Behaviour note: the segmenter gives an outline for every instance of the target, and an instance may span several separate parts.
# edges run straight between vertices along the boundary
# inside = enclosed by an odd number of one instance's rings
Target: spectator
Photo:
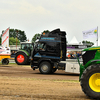
[[[11,51],[13,52],[10,54],[15,55],[15,51]]]
[[[66,59],[68,59],[69,52],[66,52]]]
[[[15,56],[15,51],[12,51],[11,56],[11,58],[14,58]]]
[[[79,52],[77,52],[77,57],[81,58],[82,56],[81,51]]]
[[[76,52],[73,52],[72,55],[73,59],[76,59]]]
[[[71,52],[68,52],[68,56],[67,54],[68,59],[71,59]]]

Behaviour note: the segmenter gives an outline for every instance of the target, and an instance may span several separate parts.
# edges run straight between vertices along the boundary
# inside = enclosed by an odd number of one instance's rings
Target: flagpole
[[[97,47],[98,45],[98,25],[97,27]]]

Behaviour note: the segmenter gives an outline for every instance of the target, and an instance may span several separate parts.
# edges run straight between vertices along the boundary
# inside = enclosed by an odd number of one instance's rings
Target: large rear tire
[[[50,63],[46,61],[44,62],[42,62],[39,66],[39,71],[43,74],[50,74],[52,72],[52,68]]]
[[[15,57],[15,62],[19,65],[27,65],[29,60],[27,55],[23,52],[18,52]]]
[[[81,77],[80,81],[81,87],[84,93],[88,96],[93,99],[100,99],[100,65],[98,64],[94,65],[92,65],[86,68]]]

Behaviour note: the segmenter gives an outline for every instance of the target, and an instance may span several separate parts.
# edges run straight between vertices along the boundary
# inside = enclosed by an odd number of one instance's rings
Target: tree
[[[39,34],[35,34],[32,39],[33,44],[37,39],[38,36],[39,38],[41,34],[37,33]]]
[[[23,42],[27,41],[27,38],[25,32],[18,29],[10,29],[9,32],[9,37],[13,37],[19,39],[21,41],[19,42]],[[2,35],[4,31],[3,29],[2,33]]]
[[[37,37],[40,37],[42,35],[38,33],[39,34],[35,34],[32,39],[33,44],[37,39]],[[50,32],[49,30],[43,30],[45,31],[41,32],[42,34],[45,33],[46,34]]]
[[[94,43],[89,41],[85,41],[83,40],[82,42],[83,44],[88,46],[89,47],[93,45],[94,45]]]
[[[41,33],[43,34],[44,32],[46,34],[50,32],[49,30],[45,30]]]
[[[19,31],[17,37],[21,42],[23,42],[27,41],[27,38],[24,31]]]
[[[16,38],[12,37],[10,37],[9,40],[9,45],[16,45],[16,41],[18,46],[20,43],[20,41]],[[17,42],[16,40],[17,39]]]
[[[20,42],[17,38],[11,37],[9,39],[9,45],[16,45],[16,38],[17,40],[17,45],[21,44],[20,43]],[[0,46],[1,44],[1,36],[0,38]]]

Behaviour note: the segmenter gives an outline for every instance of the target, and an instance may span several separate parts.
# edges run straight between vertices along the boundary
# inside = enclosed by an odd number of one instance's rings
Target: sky
[[[92,28],[94,28],[98,26],[98,37],[100,37],[100,33],[99,29],[100,25],[100,0],[0,0],[0,30],[2,34],[2,30],[4,30],[8,28],[8,27],[16,29],[21,29],[19,30],[25,31],[25,33],[28,39],[31,41],[31,40],[36,33],[40,33],[46,30],[52,31],[53,30],[59,28],[62,30],[60,31],[66,31],[67,35],[66,36],[69,44],[74,35],[78,41],[78,42],[82,42],[84,40],[83,37],[82,31],[88,30]],[[96,42],[96,39],[94,38],[90,39],[84,39],[88,41]]]

